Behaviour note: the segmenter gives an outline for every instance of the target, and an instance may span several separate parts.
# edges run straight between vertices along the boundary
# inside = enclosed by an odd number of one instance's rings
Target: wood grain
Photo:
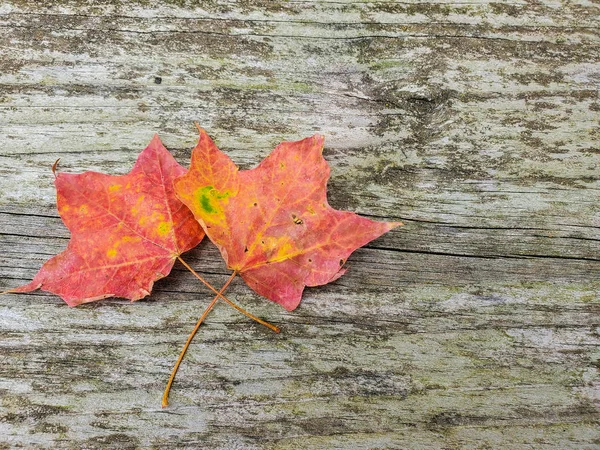
[[[241,168],[252,168],[280,141],[298,139],[318,132],[326,136],[325,156],[331,165],[330,204],[380,220],[401,220],[406,224],[352,254],[349,273],[331,285],[307,290],[300,308],[290,313],[258,296],[237,279],[229,296],[257,315],[283,328],[278,336],[219,304],[197,337],[177,379],[168,410],[159,408],[162,391],[178,351],[211,295],[179,264],[146,300],[132,304],[114,298],[70,310],[58,297],[41,293],[0,296],[0,448],[114,448],[317,449],[600,448],[600,130],[600,5],[593,1],[440,2],[352,1],[165,1],[159,6],[140,0],[101,2],[8,0],[0,6],[0,291],[28,282],[46,259],[65,248],[69,236],[56,212],[51,165],[60,156],[60,171],[126,173],[156,131],[181,164],[187,165],[196,137],[193,121],[198,121]],[[213,245],[205,241],[185,259],[218,287],[229,275]]]

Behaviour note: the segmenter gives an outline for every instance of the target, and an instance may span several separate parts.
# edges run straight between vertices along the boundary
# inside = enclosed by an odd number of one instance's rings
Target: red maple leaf
[[[174,194],[173,180],[185,174],[186,170],[178,164],[156,134],[149,145],[142,151],[130,173],[122,176],[113,176],[95,172],[76,174],[58,173],[55,180],[58,212],[72,234],[67,249],[46,262],[31,282],[9,292],[28,292],[39,288],[60,295],[70,307],[113,296],[127,298],[134,301],[149,295],[155,281],[168,275],[180,254],[195,247],[204,237],[204,233],[189,210]]]
[[[300,302],[304,287],[327,284],[345,273],[344,263],[353,251],[402,223],[396,222],[375,222],[351,212],[336,210],[329,206],[326,196],[326,186],[330,171],[329,166],[322,155],[324,138],[318,135],[295,142],[282,142],[257,168],[240,172],[230,158],[220,151],[204,130],[200,128],[200,139],[193,151],[190,171],[175,181],[175,193],[193,213],[212,242],[216,244],[230,269],[238,273],[253,290],[290,310],[295,309]]]

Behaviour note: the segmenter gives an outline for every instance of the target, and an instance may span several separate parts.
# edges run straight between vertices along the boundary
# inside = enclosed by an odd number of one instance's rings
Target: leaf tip
[[[164,146],[158,134],[159,133],[154,133],[154,134],[148,146],[151,147],[164,147]]]
[[[312,139],[314,143],[320,150],[322,153],[323,148],[324,148],[325,136],[317,133],[312,136]]]
[[[73,308],[82,304],[89,302],[85,299],[82,300],[70,298],[66,298],[62,296],[61,297],[65,303],[66,303],[69,308]]]
[[[195,125],[198,131],[201,136],[205,134],[207,134],[207,132],[200,126],[198,122],[194,121],[194,125]]]
[[[4,293],[25,293],[34,291],[41,288],[41,287],[43,283],[37,282],[35,277],[30,283],[14,288],[10,289]]]

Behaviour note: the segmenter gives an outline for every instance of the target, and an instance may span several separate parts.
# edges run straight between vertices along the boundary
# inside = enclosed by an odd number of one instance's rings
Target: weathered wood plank
[[[231,297],[284,330],[275,336],[222,305],[211,314],[179,374],[169,410],[159,409],[161,391],[180,346],[210,295],[180,266],[157,284],[151,298],[132,304],[115,298],[69,310],[59,298],[42,293],[0,296],[0,448],[495,448],[600,448],[600,299],[600,132],[600,7],[592,2],[519,1],[510,3],[357,1],[161,2],[160,6],[132,0],[101,3],[72,1],[33,2],[10,0],[0,8],[0,291],[27,282],[47,258],[65,248],[69,236],[56,213],[50,166],[60,156],[62,170],[125,173],[155,131],[184,165],[196,140],[192,121],[199,121],[242,168],[254,167],[280,140],[293,140],[319,132],[326,136],[325,158],[331,163],[330,204],[382,220],[402,220],[406,224],[352,255],[349,273],[331,285],[307,290],[301,307],[291,314],[255,295],[239,279],[231,288]],[[217,286],[223,283],[228,273],[212,244],[205,242],[185,257]]]

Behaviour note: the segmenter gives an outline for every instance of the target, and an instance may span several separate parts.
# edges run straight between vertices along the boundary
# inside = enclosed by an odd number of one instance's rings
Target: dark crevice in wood
[[[181,34],[214,36],[227,37],[283,39],[317,40],[330,41],[353,41],[377,39],[399,40],[414,39],[446,39],[450,40],[461,39],[466,39],[533,44],[544,41],[522,39],[493,36],[485,36],[473,34],[455,34],[419,33],[407,33],[394,35],[390,34],[369,34],[358,36],[315,36],[284,34],[237,33],[227,33],[214,31],[200,30],[157,30],[147,31],[105,28],[101,29],[64,27],[55,29],[58,31],[94,32],[107,33],[117,33],[143,35],[172,34],[174,35]],[[0,25],[0,28],[38,30],[40,27],[24,25]],[[580,45],[578,44],[565,43],[561,45],[565,47]],[[595,48],[596,46],[588,44],[591,48]],[[463,25],[455,28],[466,27]]]
[[[596,262],[600,262],[600,258],[574,257],[563,255],[551,255],[529,254],[509,254],[505,255],[495,254],[482,255],[466,254],[421,250],[384,247],[370,247],[366,246],[362,248],[400,253],[405,253],[429,255],[465,258],[471,258],[497,260],[502,259],[537,259],[560,260],[589,261]]]
[[[552,228],[528,227],[514,226],[489,226],[467,225],[451,222],[447,222],[435,220],[429,220],[417,218],[413,218],[398,216],[397,219],[406,223],[414,222],[419,223],[425,223],[434,225],[438,225],[445,228],[471,229],[474,230],[504,230],[527,231],[537,231],[553,233],[563,230]],[[558,226],[570,227],[572,226],[585,229],[587,228],[594,229],[599,227],[580,225],[555,224]],[[391,220],[387,217],[368,214],[360,214],[363,216],[375,219],[386,220]],[[570,236],[553,236],[553,238],[575,238]],[[542,235],[538,237],[551,237]],[[402,227],[399,228],[401,231]]]
[[[45,214],[37,213],[34,208],[26,213],[3,210],[0,206],[0,215],[6,214],[7,215],[14,216],[31,217],[52,218],[61,219],[57,211],[56,214]],[[0,235],[5,234],[10,235],[10,233],[4,233],[0,232]]]

